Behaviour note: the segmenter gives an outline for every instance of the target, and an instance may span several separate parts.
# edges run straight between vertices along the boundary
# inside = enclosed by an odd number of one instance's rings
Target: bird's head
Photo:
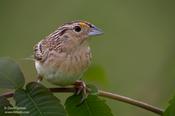
[[[90,36],[101,35],[103,33],[101,29],[98,28],[94,25],[88,22],[84,21],[75,21],[67,23],[66,23],[59,28],[58,27],[59,33],[59,35],[63,38],[65,38],[65,42],[68,41],[66,42],[74,44],[78,45],[82,43],[87,40],[88,37]]]

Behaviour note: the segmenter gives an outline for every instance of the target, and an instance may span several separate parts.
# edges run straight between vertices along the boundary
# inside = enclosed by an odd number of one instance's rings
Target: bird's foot
[[[37,81],[36,79],[37,83],[40,83],[43,79],[43,77],[39,75],[37,77]]]
[[[81,94],[82,96],[80,103],[80,104],[84,102],[83,101],[87,98],[88,94],[87,93],[87,89],[86,85],[83,81],[79,80],[78,80],[74,83],[76,91],[75,94],[77,95]]]

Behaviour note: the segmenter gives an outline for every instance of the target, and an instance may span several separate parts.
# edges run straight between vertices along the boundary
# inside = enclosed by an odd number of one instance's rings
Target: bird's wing
[[[63,27],[59,29],[58,29],[52,33],[44,39],[39,42],[39,43],[34,46],[34,56],[35,60],[42,61],[44,61],[47,57],[49,53],[49,52],[54,50],[58,52],[61,52],[62,48],[61,47],[64,42],[63,41],[62,43],[63,39],[60,39],[60,37],[67,28],[65,30],[65,26],[63,29]]]
[[[43,40],[41,41],[37,44],[34,46],[34,59],[40,61],[44,61],[47,57],[49,50],[49,45],[47,45],[48,43],[44,41],[46,40]]]
[[[54,37],[51,35],[42,40],[37,44],[34,46],[34,59],[40,61],[45,61],[47,57],[49,54],[50,53],[53,51],[56,51],[58,53],[62,51],[61,49],[62,49],[61,47],[62,43],[62,39],[61,41],[59,37]]]

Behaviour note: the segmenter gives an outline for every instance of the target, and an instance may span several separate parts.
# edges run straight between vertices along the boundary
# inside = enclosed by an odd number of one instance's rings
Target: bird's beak
[[[90,32],[87,34],[90,36],[100,35],[103,34],[102,30],[96,27],[97,26],[92,26]]]

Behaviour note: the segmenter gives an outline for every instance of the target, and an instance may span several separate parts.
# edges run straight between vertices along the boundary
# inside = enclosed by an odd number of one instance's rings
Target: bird
[[[35,66],[38,76],[38,82],[42,81],[43,78],[47,80],[49,82],[53,84],[61,86],[74,85],[78,85],[81,91],[85,86],[84,82],[80,80],[82,78],[84,73],[88,68],[91,63],[92,55],[91,50],[89,44],[89,37],[92,36],[99,35],[103,34],[102,30],[89,22],[82,20],[75,20],[77,21],[73,21],[65,23],[59,27],[53,32],[37,43],[34,47],[34,58]]]

